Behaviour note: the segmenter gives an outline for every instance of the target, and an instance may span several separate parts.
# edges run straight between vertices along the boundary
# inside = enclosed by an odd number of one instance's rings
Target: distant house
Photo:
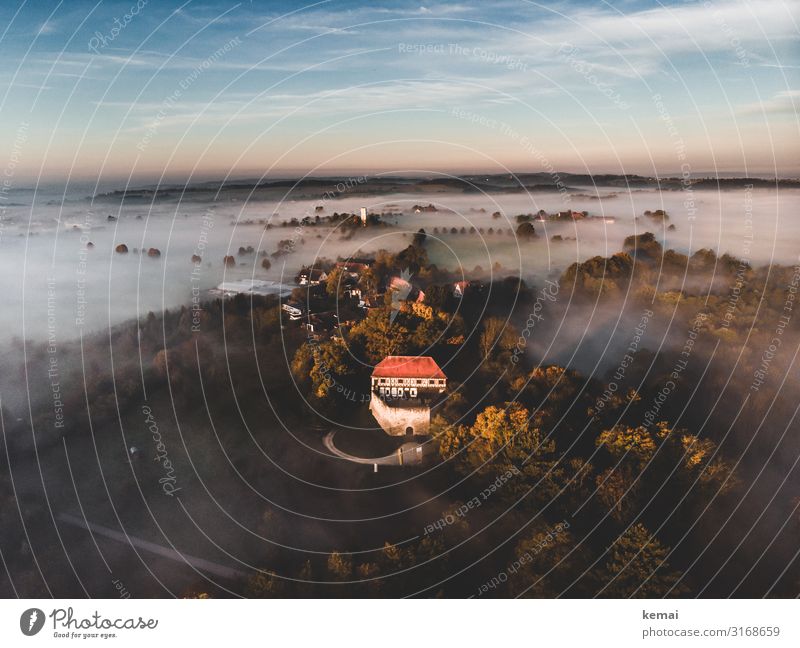
[[[324,333],[329,333],[338,327],[338,323],[335,314],[331,311],[320,313],[310,314],[306,320],[301,324],[301,328],[306,330],[310,337],[317,338]]]
[[[267,296],[276,295],[282,298],[289,296],[292,291],[291,287],[274,281],[241,279],[241,280],[221,282],[216,288],[208,290],[210,294],[221,295],[225,297],[229,297],[240,294],[249,295]]]
[[[340,268],[343,272],[347,273],[352,277],[357,278],[366,270],[371,266],[366,263],[358,261],[348,260],[350,261],[340,261],[336,262],[335,267]]]
[[[356,299],[356,298],[360,300],[362,296],[362,292],[361,288],[356,285],[348,285],[344,290],[344,295],[352,299]]]
[[[445,393],[447,386],[447,377],[431,356],[387,356],[374,368],[371,379],[371,388],[370,411],[383,430],[389,435],[427,435],[430,430],[430,408],[433,401]]]
[[[460,281],[453,284],[453,296],[457,298],[462,298],[465,294],[469,286],[469,281]]]
[[[425,294],[422,290],[415,288],[406,278],[396,276],[389,279],[388,289],[397,293],[397,301],[424,302],[425,298]]]
[[[303,268],[299,273],[296,279],[298,284],[302,286],[308,285],[312,286],[319,285],[319,283],[327,280],[328,275],[325,271],[318,268]]]
[[[302,317],[303,311],[300,305],[298,304],[287,302],[281,305],[282,310],[286,312],[289,316],[289,320],[296,321]]]
[[[414,213],[433,212],[438,212],[438,210],[433,204],[429,203],[428,205],[413,205],[412,209]]]
[[[389,280],[389,288],[392,290],[396,290],[400,292],[404,292],[407,294],[412,290],[412,286],[410,282],[404,278],[395,276]]]

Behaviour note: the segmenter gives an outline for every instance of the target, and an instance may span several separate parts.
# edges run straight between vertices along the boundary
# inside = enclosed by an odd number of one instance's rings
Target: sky
[[[21,186],[61,179],[133,183],[225,178],[388,173],[542,172],[638,173],[646,175],[731,174],[800,177],[800,27],[800,0],[721,0],[694,2],[530,2],[523,0],[488,2],[322,1],[317,3],[135,0],[7,1],[0,6],[0,161],[6,180]]]

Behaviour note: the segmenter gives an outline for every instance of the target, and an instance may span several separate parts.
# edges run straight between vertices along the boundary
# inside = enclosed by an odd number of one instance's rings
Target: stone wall
[[[370,409],[373,416],[384,431],[388,434],[396,436],[405,435],[409,426],[413,431],[413,435],[428,435],[430,430],[430,406],[411,406],[391,407],[373,392],[371,396]]]

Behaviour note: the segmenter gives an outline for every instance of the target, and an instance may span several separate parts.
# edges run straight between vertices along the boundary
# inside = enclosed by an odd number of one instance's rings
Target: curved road
[[[383,457],[371,458],[363,458],[346,453],[337,448],[333,442],[335,431],[330,431],[323,439],[323,445],[328,450],[336,457],[355,463],[367,465],[401,465],[397,452]],[[408,443],[401,446],[404,457],[404,464],[414,463],[419,461],[416,450],[418,444]]]

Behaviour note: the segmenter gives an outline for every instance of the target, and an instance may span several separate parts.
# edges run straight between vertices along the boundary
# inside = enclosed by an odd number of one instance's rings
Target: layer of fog
[[[347,196],[334,200],[214,205],[183,203],[176,206],[99,208],[86,200],[60,203],[56,196],[39,196],[32,206],[21,204],[4,209],[0,232],[0,285],[5,303],[0,315],[0,342],[14,338],[67,340],[144,314],[191,303],[192,297],[225,281],[252,278],[292,284],[298,269],[317,260],[368,254],[382,248],[396,251],[410,243],[413,232],[424,227],[429,235],[427,247],[431,262],[455,272],[471,273],[478,265],[486,276],[517,274],[532,282],[559,275],[569,264],[597,255],[607,256],[620,250],[625,236],[653,230],[665,246],[687,254],[704,247],[746,258],[754,265],[797,262],[800,222],[795,215],[800,192],[790,190],[661,192],[586,189],[584,193],[567,196],[556,193],[469,196],[449,193],[395,195],[365,198]],[[281,226],[282,222],[315,214],[316,205],[324,206],[323,216],[338,212],[357,212],[363,206],[376,213],[384,213],[388,227],[366,228],[348,237],[340,230],[326,225],[303,227]],[[536,222],[537,240],[516,241],[517,214],[534,214],[542,208],[549,213],[571,209],[614,218],[614,223],[599,218],[575,222]],[[258,252],[273,253],[281,240],[291,240],[295,252],[272,260],[272,268],[263,270]],[[662,223],[642,215],[645,210],[666,209],[670,219]],[[132,251],[158,247],[162,257],[154,259]],[[414,205],[435,204],[437,212],[411,210]],[[253,246],[256,254],[237,256],[239,246]],[[237,266],[225,268],[223,256],[236,255]],[[121,242],[132,250],[125,256],[112,251]],[[204,257],[197,269],[190,258],[196,251]],[[259,221],[273,223],[268,231]],[[95,246],[86,251],[88,240]]]

